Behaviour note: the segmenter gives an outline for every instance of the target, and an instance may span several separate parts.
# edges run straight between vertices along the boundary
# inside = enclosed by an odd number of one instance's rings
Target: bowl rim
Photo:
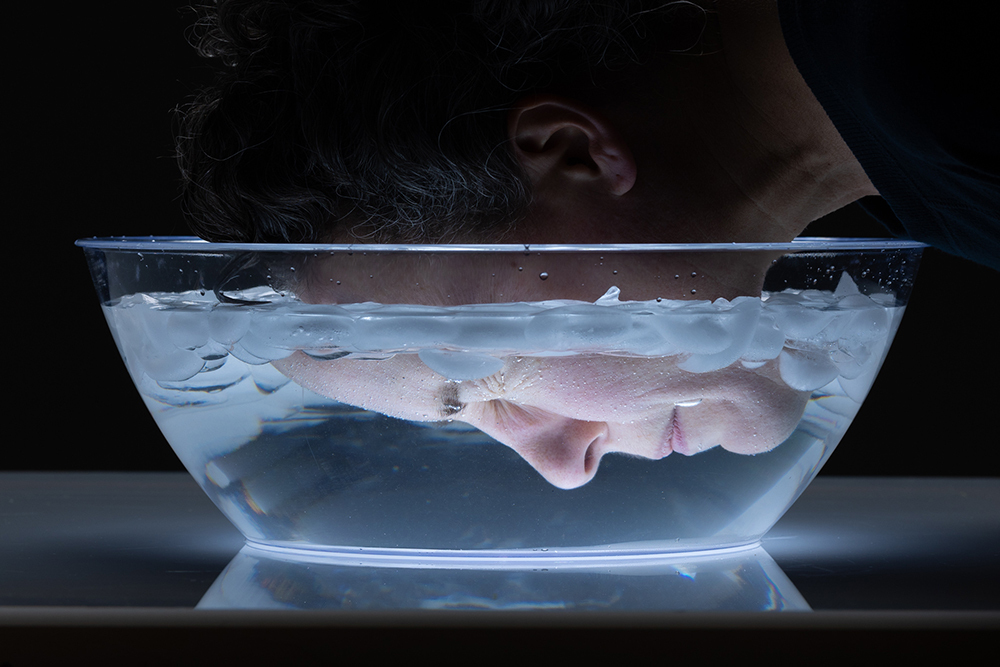
[[[203,253],[246,252],[419,252],[423,253],[540,252],[578,252],[582,253],[605,252],[741,252],[750,251],[831,252],[865,250],[885,251],[928,248],[928,244],[907,239],[887,238],[821,237],[799,237],[790,242],[776,243],[702,243],[676,244],[666,243],[630,244],[370,244],[278,243],[215,243],[191,236],[150,236],[138,237],[121,236],[84,238],[74,241],[77,247],[110,251],[179,251]]]

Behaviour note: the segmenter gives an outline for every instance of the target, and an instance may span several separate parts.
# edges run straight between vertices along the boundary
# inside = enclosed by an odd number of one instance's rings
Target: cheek
[[[339,360],[329,361],[317,360],[299,352],[273,364],[279,371],[299,385],[333,400],[398,418],[416,421],[435,421],[443,419],[438,391],[441,383],[440,378],[422,364],[415,355],[399,355],[387,360]]]
[[[770,391],[744,397],[737,401],[717,400],[706,400],[697,406],[681,409],[680,416],[689,455],[717,446],[738,454],[751,455],[769,451],[789,437],[796,427],[805,409],[809,395],[787,389],[776,388]]]

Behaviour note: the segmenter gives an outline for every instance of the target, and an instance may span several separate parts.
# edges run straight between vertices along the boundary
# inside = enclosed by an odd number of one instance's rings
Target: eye
[[[441,414],[446,418],[451,418],[460,413],[465,408],[466,404],[459,399],[458,388],[458,383],[448,382],[443,387],[439,393],[439,398],[441,406]]]

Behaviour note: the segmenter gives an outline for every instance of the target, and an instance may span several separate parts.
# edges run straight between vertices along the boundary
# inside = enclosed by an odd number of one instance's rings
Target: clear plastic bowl
[[[162,432],[199,485],[251,543],[272,551],[474,560],[688,553],[755,545],[812,480],[851,423],[875,378],[905,309],[924,245],[896,240],[803,239],[787,244],[580,246],[368,246],[211,244],[190,238],[81,239],[108,324],[137,388]]]

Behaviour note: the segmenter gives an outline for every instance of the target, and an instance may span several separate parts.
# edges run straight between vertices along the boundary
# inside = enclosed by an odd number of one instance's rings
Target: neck
[[[672,56],[663,66],[663,95],[657,102],[669,112],[658,124],[660,129],[654,155],[648,155],[661,173],[654,175],[658,182],[684,185],[669,188],[673,211],[679,206],[697,216],[701,240],[748,241],[786,241],[800,234],[810,222],[876,191],[794,65],[783,39],[774,1],[720,0],[710,7],[720,47],[716,52],[693,56]]]

